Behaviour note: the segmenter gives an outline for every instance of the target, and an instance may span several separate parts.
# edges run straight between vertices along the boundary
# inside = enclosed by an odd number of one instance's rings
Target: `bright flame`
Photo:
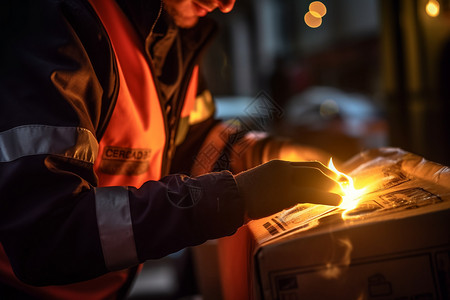
[[[439,2],[436,0],[429,0],[427,4],[426,5],[426,11],[429,16],[434,17],[438,16],[439,15],[440,7]]]
[[[361,196],[365,193],[365,188],[360,189],[356,189],[354,186],[353,179],[349,176],[337,170],[333,163],[331,157],[327,167],[338,175],[338,179],[337,180],[342,190],[343,195],[342,196],[343,200],[339,207],[345,210],[343,214],[344,216],[346,212],[356,208]]]

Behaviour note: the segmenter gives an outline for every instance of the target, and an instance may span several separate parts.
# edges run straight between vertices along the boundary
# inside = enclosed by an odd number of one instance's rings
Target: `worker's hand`
[[[342,200],[341,196],[335,193],[340,192],[340,187],[336,181],[336,174],[319,162],[291,162],[279,160],[273,160],[235,176],[240,194],[245,202],[247,217],[251,219],[258,219],[275,213],[299,203],[311,203],[329,205],[339,205]]]

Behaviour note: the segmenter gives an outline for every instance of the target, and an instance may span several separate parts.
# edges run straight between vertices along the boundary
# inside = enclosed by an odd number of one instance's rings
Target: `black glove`
[[[299,203],[311,203],[329,205],[339,205],[342,200],[341,196],[332,192],[340,192],[341,190],[336,180],[338,176],[325,166],[319,162],[291,162],[279,160],[273,160],[269,162],[238,174],[234,177],[238,186],[239,192],[245,202],[247,217],[251,219],[258,219],[275,213]]]

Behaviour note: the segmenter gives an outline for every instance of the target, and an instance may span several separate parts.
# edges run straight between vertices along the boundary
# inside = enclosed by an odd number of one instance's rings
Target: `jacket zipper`
[[[165,162],[163,167],[166,175],[169,173],[171,165],[171,160],[173,156],[175,150],[174,146],[179,124],[181,117],[181,113],[185,103],[187,91],[192,78],[194,68],[197,65],[203,51],[207,48],[207,44],[211,41],[214,31],[213,29],[205,38],[203,42],[197,49],[189,63],[186,73],[191,75],[183,77],[183,81],[180,85],[180,91],[177,98],[175,103],[181,103],[181,105],[177,105],[177,110],[175,116],[176,120],[172,129],[173,131],[170,137],[169,144],[170,149],[167,149],[170,153],[169,161]],[[167,161],[169,153],[164,156]]]
[[[147,51],[147,47],[145,47],[146,59],[150,68],[152,77],[154,82],[155,89],[157,94],[163,119],[165,134],[165,140],[161,164],[161,171],[160,176],[161,178],[167,175],[168,171],[166,167],[167,163],[167,154],[169,149],[170,139],[170,130],[169,126],[168,117],[165,110],[161,89],[157,80],[154,75],[155,73],[153,63],[150,57],[151,57]]]
[[[214,31],[205,38],[205,39],[202,45],[198,47],[199,51],[195,52],[185,72],[191,76],[184,76],[182,82],[180,83],[180,87],[178,95],[174,103],[180,103],[180,105],[176,105],[177,110],[174,116],[175,116],[176,120],[172,129],[169,125],[169,117],[166,113],[160,86],[154,75],[154,68],[150,53],[148,51],[149,47],[145,44],[145,49],[146,57],[152,74],[160,105],[160,108],[163,115],[165,132],[166,132],[166,140],[163,152],[161,167],[161,178],[168,175],[170,170],[172,157],[174,150],[174,144],[182,110],[184,106],[186,98],[186,92],[187,92],[194,68],[198,61],[200,55],[210,41]]]

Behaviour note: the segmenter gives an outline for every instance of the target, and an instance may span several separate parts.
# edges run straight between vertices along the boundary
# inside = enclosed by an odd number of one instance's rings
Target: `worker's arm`
[[[148,182],[138,189],[133,187],[97,187],[97,179],[93,169],[98,147],[98,141],[116,89],[114,59],[106,37],[94,15],[86,12],[83,2],[71,2],[71,7],[64,1],[30,1],[5,1],[1,3],[2,19],[1,33],[3,39],[1,51],[0,112],[0,240],[18,278],[32,285],[65,284],[89,279],[116,269],[128,267],[152,258],[158,258],[187,246],[201,243],[205,240],[233,233],[243,223],[244,205],[239,198],[235,180],[229,172],[209,174],[195,179],[177,175],[166,177],[159,181]]]
[[[97,20],[74,1],[69,8],[64,1],[29,1],[5,1],[0,4],[4,18],[0,27],[4,45],[1,49],[0,114],[0,241],[17,276],[25,282],[34,285],[66,284],[89,279],[113,270],[129,267],[148,259],[160,257],[190,245],[233,233],[244,221],[245,211],[251,212],[250,216],[262,216],[284,206],[292,205],[292,199],[270,207],[265,204],[275,200],[267,198],[259,205],[252,201],[250,184],[255,187],[245,174],[272,174],[271,168],[256,169],[255,173],[245,173],[236,178],[228,172],[209,173],[195,178],[173,174],[158,181],[149,181],[139,188],[129,187],[97,187],[97,179],[93,168],[100,138],[117,86],[114,62],[107,39]],[[275,192],[279,182],[266,180],[263,187]],[[291,165],[281,169],[276,164],[278,172],[290,173]]]

